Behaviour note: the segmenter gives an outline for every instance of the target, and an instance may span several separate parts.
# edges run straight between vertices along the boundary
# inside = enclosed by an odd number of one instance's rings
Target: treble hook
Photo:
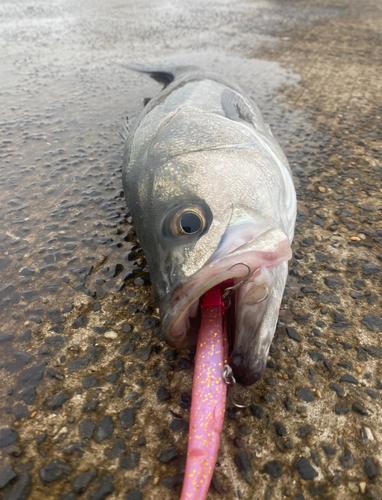
[[[263,302],[268,296],[269,294],[269,290],[267,286],[264,286],[264,287],[266,291],[265,296],[257,301],[256,300],[256,304],[259,303]]]
[[[235,285],[232,286],[225,289],[224,293],[222,297],[223,302],[225,302],[228,297],[234,292],[242,286],[249,282],[249,278],[255,274],[259,271],[260,271],[260,268],[258,268],[254,271],[252,271],[250,266],[247,264],[243,262],[238,262],[231,266],[228,270],[228,271],[232,269],[234,267],[239,265],[243,265],[248,268],[248,273],[246,277],[241,281]],[[227,309],[230,305],[230,299],[226,306]],[[265,300],[266,297],[261,300]]]
[[[236,385],[236,381],[231,367],[227,364],[223,367],[223,372],[222,377],[224,381],[228,386],[232,388]],[[246,408],[250,406],[250,404],[246,405],[242,405],[235,402],[232,395],[232,391],[230,391],[229,394],[229,399],[230,401],[235,407],[240,408]]]

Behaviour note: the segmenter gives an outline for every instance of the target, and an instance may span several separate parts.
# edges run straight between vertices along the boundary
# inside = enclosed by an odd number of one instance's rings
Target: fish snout
[[[246,386],[252,385],[261,379],[266,369],[266,361],[254,353],[245,352],[239,349],[232,353],[229,360],[229,364],[232,369],[233,375],[237,383]]]

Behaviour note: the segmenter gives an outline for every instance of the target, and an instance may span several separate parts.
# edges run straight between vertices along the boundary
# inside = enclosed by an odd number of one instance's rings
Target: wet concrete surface
[[[151,298],[150,277],[122,195],[121,160],[125,116],[133,121],[144,101],[161,87],[146,76],[131,73],[121,65],[126,62],[189,62],[211,67],[240,84],[256,100],[290,159],[298,191],[299,211],[288,285],[264,380],[252,388],[238,390],[237,397],[253,403],[246,411],[228,407],[219,460],[209,497],[255,499],[382,499],[381,331],[382,205],[382,112],[381,97],[382,7],[376,0],[273,2],[111,2],[0,2],[0,187],[0,346],[1,350],[0,425],[0,498],[6,500],[47,498],[58,499],[179,499],[186,454],[192,374],[192,351],[175,352],[162,341],[156,307]]]

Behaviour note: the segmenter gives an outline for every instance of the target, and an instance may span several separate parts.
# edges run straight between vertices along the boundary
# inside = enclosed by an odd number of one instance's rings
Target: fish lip
[[[252,385],[261,379],[266,369],[266,363],[264,359],[259,356],[254,352],[251,352],[249,364],[247,358],[248,354],[237,350],[229,357],[229,364],[233,371],[236,382],[242,385],[247,386]],[[248,364],[250,365],[250,369],[248,369]]]
[[[200,298],[211,288],[227,280],[233,280],[240,281],[248,275],[248,266],[253,271],[262,267],[272,268],[291,258],[292,253],[288,236],[280,229],[272,228],[238,248],[213,262],[210,261],[197,272],[176,288],[171,295],[163,300],[160,306],[161,311],[163,336],[167,343],[173,347],[179,349],[190,347],[197,343],[198,328],[197,321],[190,319],[189,314],[191,307],[199,307]]]

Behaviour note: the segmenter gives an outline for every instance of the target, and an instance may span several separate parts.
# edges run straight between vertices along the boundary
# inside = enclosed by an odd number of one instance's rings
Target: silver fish
[[[123,183],[127,204],[131,212],[139,240],[146,255],[155,294],[159,303],[163,335],[168,344],[179,349],[195,345],[200,323],[200,299],[208,289],[230,279],[228,322],[231,349],[229,364],[237,381],[244,385],[251,385],[263,376],[270,346],[275,330],[287,275],[287,262],[291,257],[290,244],[293,238],[296,213],[296,196],[290,168],[286,158],[255,103],[237,86],[212,73],[193,66],[175,67],[148,67],[138,65],[129,67],[167,82],[167,86],[147,104],[128,136],[124,152]]]

